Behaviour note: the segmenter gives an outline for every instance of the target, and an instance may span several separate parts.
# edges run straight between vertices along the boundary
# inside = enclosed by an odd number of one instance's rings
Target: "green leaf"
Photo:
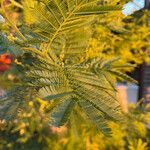
[[[107,135],[107,136],[111,134],[111,129],[108,127],[106,119],[104,114],[98,110],[94,107],[93,108],[92,104],[84,100],[83,100],[79,102],[80,105],[85,113],[86,113],[90,120],[92,120],[96,125],[96,127],[106,135]]]
[[[113,10],[114,11],[118,11],[122,9],[122,7],[118,6],[84,6],[86,7],[82,7],[81,9],[78,9],[80,10],[75,13],[78,15],[86,15],[99,14],[108,13],[108,12]]]
[[[138,82],[132,78],[127,75],[116,70],[109,70],[110,73],[115,75],[115,76],[130,82],[135,83],[137,84]]]
[[[54,95],[50,95],[46,97],[43,98],[43,100],[52,100],[66,96],[71,95],[69,94],[73,94],[73,92],[65,92],[63,93],[58,93]]]
[[[57,126],[58,127],[63,125],[67,123],[66,122],[69,120],[72,110],[73,110],[76,103],[76,101],[71,98],[68,99],[64,101],[54,109],[54,113],[53,111],[51,115],[52,119],[51,125]]]

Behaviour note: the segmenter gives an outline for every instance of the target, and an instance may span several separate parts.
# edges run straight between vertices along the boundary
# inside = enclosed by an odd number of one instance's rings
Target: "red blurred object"
[[[3,72],[9,69],[11,65],[14,61],[13,55],[9,54],[3,54],[1,55],[0,56],[0,71]]]
[[[9,69],[10,67],[10,65],[8,65],[0,61],[0,72],[3,72]]]

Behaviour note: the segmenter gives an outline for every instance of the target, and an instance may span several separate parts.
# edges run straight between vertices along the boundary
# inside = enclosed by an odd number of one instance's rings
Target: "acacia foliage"
[[[120,11],[121,6],[109,3],[105,4],[102,3],[98,5],[96,0],[62,0],[64,1],[56,0],[53,1],[49,0],[31,0],[33,1],[25,0],[23,4],[23,10],[24,22],[19,29],[6,12],[6,9],[2,2],[2,9],[6,19],[11,26],[17,32],[11,38],[14,45],[17,45],[22,53],[26,52],[31,52],[34,58],[32,64],[21,64],[24,69],[22,71],[22,82],[14,84],[13,88],[7,93],[7,97],[1,98],[2,110],[0,114],[1,118],[8,119],[16,118],[19,110],[26,109],[26,102],[35,100],[38,97],[45,101],[47,101],[53,106],[49,110],[49,124],[52,126],[61,126],[66,124],[73,118],[74,111],[79,111],[97,126],[105,135],[112,134],[107,122],[110,120],[122,122],[126,119],[123,114],[118,101],[116,98],[116,87],[115,89],[116,78],[128,80],[130,83],[135,81],[122,72],[122,68],[134,67],[132,65],[128,64],[121,65],[116,63],[117,58],[107,61],[100,57],[85,58],[85,51],[90,34],[87,30],[87,26],[91,25],[95,22],[98,15],[102,16],[111,12]]]

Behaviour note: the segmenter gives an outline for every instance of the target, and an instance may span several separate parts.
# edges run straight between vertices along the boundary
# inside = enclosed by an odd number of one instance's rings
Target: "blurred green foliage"
[[[35,102],[28,102],[26,107],[26,111],[22,110],[21,109],[18,115],[18,118],[11,122],[6,122],[3,120],[0,121],[0,149],[25,150],[29,149],[32,150],[45,150],[49,149],[58,150],[115,150],[149,150],[150,142],[150,130],[148,126],[150,123],[150,105],[143,105],[139,107],[139,105],[134,105],[130,106],[130,111],[128,115],[128,119],[125,124],[120,125],[110,121],[109,125],[112,129],[112,137],[107,137],[97,131],[97,129],[92,126],[92,124],[84,122],[76,113],[76,117],[69,125],[58,128],[48,126],[48,112],[46,111],[48,107],[52,107],[47,103],[37,98]]]
[[[130,62],[134,63],[138,65],[144,62],[150,62],[150,55],[149,44],[150,36],[149,38],[150,32],[150,23],[149,19],[150,15],[149,11],[139,11],[141,12],[137,12],[131,16],[126,17],[121,14],[121,12],[115,12],[111,14],[108,14],[98,18],[97,21],[93,27],[94,32],[90,41],[90,45],[86,53],[88,58],[89,57],[93,57],[98,56],[103,57],[107,59],[111,59],[113,57],[120,56],[121,58],[120,63]]]

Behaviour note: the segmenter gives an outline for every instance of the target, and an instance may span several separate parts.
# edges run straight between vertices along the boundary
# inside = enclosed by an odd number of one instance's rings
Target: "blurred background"
[[[116,86],[118,91],[116,93],[117,95],[123,110],[127,115],[128,117],[124,125],[110,121],[109,125],[112,129],[112,137],[107,137],[102,134],[97,134],[97,130],[92,125],[88,126],[81,118],[75,117],[74,122],[70,122],[68,129],[67,127],[50,129],[46,124],[48,120],[40,118],[48,117],[46,113],[42,114],[49,105],[42,102],[38,102],[38,110],[34,103],[29,103],[27,112],[21,112],[18,117],[19,119],[8,123],[4,120],[0,120],[0,149],[4,150],[9,149],[18,150],[22,149],[27,150],[29,149],[34,150],[60,149],[69,150],[134,150],[150,150],[150,73],[150,10],[139,10],[128,16],[123,15],[122,12],[113,12],[96,18],[96,20],[92,26],[86,28],[85,31],[91,33],[88,42],[88,46],[84,54],[80,59],[99,57],[109,60],[116,57],[120,58],[118,64],[132,63],[134,67],[122,68],[122,72],[127,74],[134,79],[138,81],[138,84],[133,83],[129,83],[123,80],[117,80]],[[12,26],[11,26],[0,17],[0,94],[0,98],[7,97],[7,91],[16,84],[21,83],[22,77],[22,73],[26,67],[26,66],[31,65],[34,58],[31,53],[21,51],[14,43],[15,39],[12,35],[16,34]],[[24,20],[23,19],[27,20],[26,16],[23,15],[22,10],[24,0],[5,0],[4,4],[8,16],[15,22],[18,27],[22,27]],[[114,0],[115,1],[108,0],[104,1],[100,3],[117,4],[125,3],[128,1]],[[5,15],[0,7],[0,12],[1,16]],[[68,132],[69,126],[71,128]],[[37,110],[35,112],[35,106]]]

